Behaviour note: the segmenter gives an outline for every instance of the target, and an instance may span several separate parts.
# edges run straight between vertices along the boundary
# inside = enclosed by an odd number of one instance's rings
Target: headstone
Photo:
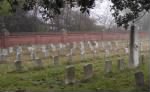
[[[98,49],[99,47],[99,45],[97,41],[94,41],[95,45],[95,49]]]
[[[2,52],[4,56],[8,56],[8,49],[2,49]]]
[[[22,61],[15,61],[14,66],[15,64],[16,71],[22,71],[22,67],[23,69],[22,65]]]
[[[9,47],[9,53],[13,53],[13,47]]]
[[[108,49],[105,49],[105,58],[109,57],[110,55],[110,53]]]
[[[35,65],[35,68],[42,68],[43,67],[43,63],[42,63],[41,59],[37,58],[34,60],[33,61]]]
[[[87,64],[85,65],[84,66],[84,80],[87,80],[93,77],[93,68],[92,64]]]
[[[0,62],[1,62],[5,61],[4,56],[1,48],[0,51]]]
[[[34,60],[37,58],[35,51],[32,51],[31,54],[31,59]]]
[[[101,45],[104,50],[105,47],[105,43],[103,42],[102,41]]]
[[[66,84],[74,84],[76,82],[75,75],[75,67],[72,65],[68,66],[66,68],[65,83]]]
[[[111,51],[112,49],[112,45],[110,41],[108,41],[108,45],[110,49]]]
[[[125,54],[129,54],[129,49],[127,48],[125,48]]]
[[[85,47],[83,42],[80,42],[80,53],[82,61],[84,58],[85,51]]]
[[[135,74],[135,79],[137,87],[144,87],[144,74],[142,72],[138,72],[136,73]]]
[[[17,53],[16,56],[16,61],[21,61],[21,53]]]
[[[45,57],[48,57],[49,55],[48,47],[44,45],[40,48],[42,48],[42,52],[43,52]]]
[[[73,42],[73,49],[76,49],[77,47],[77,43],[75,42]]]
[[[94,49],[91,42],[89,41],[88,40],[88,45],[92,52]]]
[[[73,60],[73,54],[74,50],[75,49],[71,48],[69,49],[69,53],[66,55],[68,59],[67,62],[67,64],[72,64]]]
[[[112,61],[106,60],[105,63],[105,68],[104,69],[105,73],[108,73],[112,72]]]
[[[118,69],[121,71],[125,69],[125,64],[124,59],[119,59],[118,62]]]
[[[16,50],[16,61],[21,61],[21,57],[22,49],[21,47],[17,47]]]
[[[49,45],[51,46],[53,52],[57,51],[56,50],[56,46],[53,44]]]
[[[54,56],[53,59],[53,63],[54,65],[58,65],[59,63],[59,56]]]

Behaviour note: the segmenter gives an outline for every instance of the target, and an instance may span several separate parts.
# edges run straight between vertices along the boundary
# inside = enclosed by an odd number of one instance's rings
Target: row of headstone
[[[87,42],[88,43],[88,45],[91,51],[93,52],[93,54],[95,56],[97,55],[98,50],[97,50],[99,47],[103,47],[106,48],[105,50],[105,57],[109,57],[110,56],[110,49],[112,49],[112,43],[110,41],[107,42],[107,44],[104,44],[104,42],[101,42],[101,46],[100,46],[100,43],[98,43],[97,41],[89,41]],[[45,57],[49,57],[49,54],[51,54],[49,53],[49,48],[51,48],[53,52],[54,51],[55,52],[57,49],[62,49],[62,48],[65,48],[70,45],[70,43],[64,44],[61,43],[59,44],[58,48],[57,48],[57,46],[53,44],[50,44],[50,47],[48,45],[42,45],[41,49],[42,48],[42,52],[43,52]],[[3,49],[0,51],[0,61],[4,61],[4,59],[6,59],[6,56],[8,56],[8,54],[14,52],[14,48],[12,47],[9,48],[9,49]],[[38,58],[38,56],[36,55],[36,47],[35,46],[28,47],[28,51],[30,52],[31,58],[33,61],[35,58]],[[22,55],[22,53],[23,51],[21,46],[19,46],[16,48],[16,59],[17,61],[20,61],[20,59]],[[85,55],[86,52],[85,52],[85,43],[81,41],[80,43],[80,55],[81,55],[81,59],[83,59]],[[68,55],[65,55],[68,56],[68,58],[70,58],[68,59],[70,62],[72,58],[71,57],[72,57],[72,53],[74,53],[75,49],[77,48],[77,43],[76,42],[73,42],[73,47],[69,50],[70,51]],[[125,54],[129,54],[129,48],[124,48]],[[118,47],[118,41],[115,41],[115,45],[116,45],[116,47]],[[109,46],[110,49],[108,49],[105,46]],[[61,52],[61,51],[60,51]],[[69,59],[70,59],[70,60]]]
[[[33,62],[34,68],[39,69],[45,67],[43,65],[43,61],[42,63],[41,59],[37,58],[32,61]],[[16,71],[23,71],[23,61],[19,60],[15,60],[14,64],[16,69]]]
[[[76,68],[72,65],[66,67],[65,83],[66,84],[73,84],[77,82],[75,69]],[[92,64],[86,64],[83,66],[84,76],[83,80],[85,81],[86,79],[86,81],[90,79],[94,76],[94,73]],[[135,83],[137,87],[144,87],[145,83],[144,82],[144,74],[141,72],[136,72],[135,75]],[[107,73],[112,72],[112,62],[110,61],[106,61],[105,64],[106,64],[105,67],[105,72]],[[118,67],[121,71],[122,70],[125,68],[124,65],[123,59],[119,59],[121,60],[118,60]]]
[[[72,65],[68,66],[66,68],[65,83],[66,84],[73,84],[77,81],[76,78],[75,67]],[[92,64],[85,64],[83,67],[84,75],[83,76],[84,78],[83,79],[84,81],[87,80],[91,79],[93,76],[94,75],[93,66]]]

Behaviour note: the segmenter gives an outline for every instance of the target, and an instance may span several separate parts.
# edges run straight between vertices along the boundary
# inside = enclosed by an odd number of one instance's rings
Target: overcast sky
[[[111,14],[110,8],[111,2],[107,0],[103,0],[102,3],[100,0],[96,0],[96,6],[94,7],[95,8],[90,10],[90,15],[91,13],[90,17],[97,19],[99,19],[98,16],[100,17],[101,16],[102,17],[107,20],[106,23],[107,24],[109,25],[110,23],[113,19],[112,15]],[[98,24],[102,24],[100,23],[98,22]],[[108,19],[106,19],[106,18],[107,18]]]

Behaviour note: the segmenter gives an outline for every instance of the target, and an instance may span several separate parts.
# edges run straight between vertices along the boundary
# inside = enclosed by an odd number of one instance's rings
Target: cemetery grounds
[[[34,46],[34,45],[21,46],[15,47],[11,47],[6,50],[7,55],[5,56],[5,60],[1,61],[0,68],[0,90],[3,91],[10,91],[10,92],[18,90],[22,90],[22,92],[25,90],[31,92],[35,92],[66,91],[101,91],[120,92],[124,91],[129,92],[146,91],[148,92],[149,88],[149,84],[150,80],[148,68],[149,68],[149,53],[150,47],[147,39],[141,39],[140,42],[140,56],[144,55],[143,63],[140,63],[139,67],[132,69],[128,68],[128,61],[129,51],[124,49],[128,47],[129,41],[125,40],[105,41],[93,41],[85,42],[67,43],[64,45],[57,44],[39,45]],[[66,67],[72,65],[75,69],[75,83],[65,84],[66,72]],[[142,88],[136,86],[135,78],[134,74],[138,71],[143,72],[144,76],[145,84]],[[93,68],[93,76],[87,80],[84,80],[84,73],[83,66],[86,64],[92,64]],[[21,67],[22,65],[22,70],[16,70],[15,61],[17,56],[15,55],[19,52],[21,53],[19,58],[22,62]],[[107,73],[104,71],[105,65],[105,61],[109,60],[112,61],[112,72]],[[31,55],[33,48],[36,54],[34,56],[39,58],[42,62],[38,68],[35,63],[31,58],[33,58],[33,54]],[[119,70],[117,64],[118,59],[124,59],[125,64],[124,65],[125,68],[123,70]],[[54,63],[53,56],[58,56],[59,58],[57,62],[58,63]],[[20,48],[19,51],[17,51],[18,47]],[[141,62],[141,56],[140,59]]]

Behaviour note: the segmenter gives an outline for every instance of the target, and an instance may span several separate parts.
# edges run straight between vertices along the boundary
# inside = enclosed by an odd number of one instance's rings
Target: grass
[[[112,57],[111,59],[113,63],[113,72],[109,74],[105,74],[104,71],[104,58],[86,59],[85,61],[78,63],[80,62],[76,62],[74,65],[76,70],[76,75],[77,83],[73,85],[65,85],[64,82],[65,69],[66,65],[64,64],[63,64],[56,66],[50,64],[46,66],[42,69],[38,69],[28,68],[32,66],[25,65],[27,66],[23,69],[26,71],[19,73],[21,72],[14,72],[16,71],[11,72],[7,72],[6,73],[5,68],[9,68],[7,69],[10,70],[14,69],[13,65],[11,64],[1,64],[0,67],[0,90],[3,91],[10,91],[19,89],[35,91],[35,92],[39,91],[37,92],[54,91],[83,91],[88,90],[95,91],[102,90],[121,91],[137,91],[141,89],[136,88],[134,77],[134,73],[138,71],[142,71],[144,73],[145,77],[145,82],[148,83],[148,64],[141,65],[139,68],[135,69],[126,69],[123,71],[119,71],[117,68],[117,62],[116,62],[118,58],[116,57]],[[94,67],[94,77],[90,80],[86,82],[82,82],[81,80],[83,80],[83,65],[87,63],[92,63]],[[142,90],[148,90],[148,87],[146,87]],[[126,63],[127,65],[127,57],[125,56]],[[148,59],[145,60],[147,60],[146,62],[147,64]],[[44,61],[47,62],[49,61]]]
[[[97,57],[93,57],[93,54],[86,48],[87,53],[85,57],[86,57],[85,60],[81,60],[79,50],[76,51],[75,56],[73,56],[73,64],[75,67],[76,71],[76,78],[77,82],[75,84],[71,85],[67,85],[64,83],[65,73],[65,69],[67,65],[67,58],[65,57],[60,57],[60,65],[55,66],[54,64],[53,66],[52,58],[48,57],[46,58],[42,58],[44,57],[43,53],[38,53],[38,55],[42,60],[44,64],[44,68],[40,69],[37,69],[33,68],[34,64],[30,59],[29,51],[25,50],[22,60],[23,60],[23,67],[24,67],[22,72],[18,72],[14,71],[16,69],[15,68],[11,60],[15,60],[15,53],[13,53],[9,56],[7,60],[8,60],[7,64],[0,64],[0,91],[14,91],[19,89],[23,90],[27,90],[31,92],[37,92],[62,91],[60,92],[67,91],[103,91],[107,91],[116,92],[116,91],[120,92],[124,91],[127,92],[148,91],[149,89],[148,84],[150,79],[148,73],[149,75],[148,67],[150,67],[148,63],[149,63],[149,57],[147,52],[143,52],[141,53],[146,55],[145,60],[145,64],[135,69],[129,69],[127,68],[123,71],[119,71],[117,68],[117,61],[119,57],[117,56],[121,53],[124,53],[122,49],[120,52],[117,52],[113,51],[110,53],[116,56],[111,56],[107,58],[112,61],[113,65],[113,72],[108,74],[104,74],[104,65],[105,61],[104,54],[104,50],[100,48],[100,52],[97,55]],[[94,74],[93,78],[85,82],[82,81],[84,76],[83,69],[83,65],[88,63],[92,63],[93,65],[94,70]],[[144,87],[139,89],[135,84],[134,73],[140,71],[144,72],[144,77],[146,85]],[[126,55],[120,55],[125,61],[127,67],[128,61],[128,56]],[[68,50],[63,50],[65,51],[61,52],[66,54]],[[55,53],[50,53],[53,54],[57,54]],[[37,51],[40,52],[40,50]]]

